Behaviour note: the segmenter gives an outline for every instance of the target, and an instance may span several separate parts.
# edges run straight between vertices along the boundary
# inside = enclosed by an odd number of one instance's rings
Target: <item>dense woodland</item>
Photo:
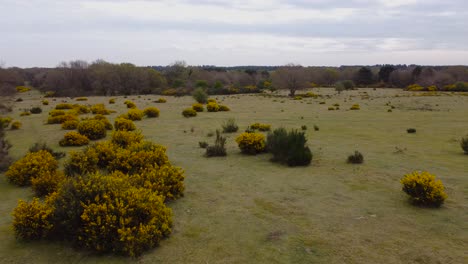
[[[195,88],[203,88],[210,94],[252,93],[264,90],[289,89],[292,95],[298,90],[311,87],[332,87],[339,81],[350,80],[360,87],[395,88],[405,88],[410,85],[417,84],[425,87],[434,86],[441,91],[448,85],[452,85],[458,82],[468,82],[468,66],[428,66],[406,65],[346,66],[336,67],[304,67],[297,65],[275,66],[245,66],[227,67],[205,66],[190,66],[183,62],[176,62],[167,66],[139,67],[129,63],[114,64],[100,60],[90,63],[83,61],[75,61],[60,63],[56,68],[0,68],[0,91],[2,95],[15,93],[15,87],[21,85],[28,85],[36,88],[44,92],[51,92],[58,96],[99,95],[161,94],[170,95],[182,95],[191,93]]]

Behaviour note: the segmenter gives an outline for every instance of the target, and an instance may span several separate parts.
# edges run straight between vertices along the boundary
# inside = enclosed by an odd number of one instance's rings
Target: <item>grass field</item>
[[[128,99],[133,100],[141,110],[150,105],[161,109],[161,117],[134,122],[148,139],[168,147],[168,154],[172,163],[185,169],[186,196],[170,204],[174,214],[173,234],[158,247],[135,260],[107,255],[101,256],[75,249],[66,244],[44,242],[24,243],[16,240],[11,227],[11,213],[18,199],[31,199],[31,190],[11,185],[0,176],[0,263],[295,263],[468,263],[468,158],[459,146],[459,139],[468,133],[468,96],[443,93],[428,94],[389,89],[385,90],[362,89],[337,94],[331,89],[313,89],[323,98],[294,100],[281,96],[247,95],[217,96],[218,100],[231,108],[230,112],[200,113],[194,118],[183,118],[181,111],[195,102],[191,97],[166,97],[169,101],[164,104],[152,103],[160,96],[142,96],[116,97],[116,104],[108,105],[109,97],[90,97],[85,104],[104,103],[111,109],[119,112],[110,116],[111,122],[119,114],[127,111],[123,102]],[[313,153],[313,163],[307,167],[290,168],[269,162],[270,155],[245,156],[241,154],[234,140],[235,136],[253,122],[269,123],[274,128],[282,127],[300,129],[303,124],[307,126],[308,143]],[[62,148],[57,144],[65,132],[57,125],[45,125],[48,111],[64,99],[60,98],[43,107],[43,114],[20,117],[21,109],[41,105],[42,96],[34,91],[16,95],[24,100],[14,103],[12,117],[23,122],[21,130],[7,132],[7,138],[13,146],[9,153],[16,159],[22,157],[33,143],[41,140],[56,149],[67,151],[77,148]],[[403,175],[416,170],[426,170],[436,175],[445,185],[448,198],[440,209],[419,208],[409,204],[399,182]],[[235,118],[240,128],[238,133],[228,135],[228,157],[205,159],[203,150],[197,146],[200,140],[212,144],[215,138],[206,136],[229,118]],[[364,154],[365,162],[361,165],[346,164],[346,157],[357,149]],[[340,110],[328,112],[328,107],[340,103]],[[357,102],[362,110],[354,111],[347,110]],[[417,134],[407,134],[406,128],[417,128]],[[389,103],[396,108],[387,113]],[[319,127],[320,131],[314,131],[314,125]]]

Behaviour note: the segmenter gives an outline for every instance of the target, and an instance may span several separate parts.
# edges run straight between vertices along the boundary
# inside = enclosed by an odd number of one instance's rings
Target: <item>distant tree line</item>
[[[196,88],[201,88],[212,94],[225,94],[258,92],[263,90],[288,89],[293,96],[297,90],[312,87],[333,87],[338,82],[346,80],[354,82],[358,87],[399,88],[405,88],[410,85],[417,84],[425,87],[432,86],[440,88],[460,82],[468,82],[468,66],[434,66],[400,65],[351,66],[331,67],[304,67],[299,65],[271,66],[250,66],[220,67],[207,65],[199,66],[189,66],[184,61],[179,61],[167,66],[155,66],[141,67],[128,63],[115,64],[100,60],[90,63],[78,60],[61,63],[56,68],[0,68],[0,95],[7,95],[15,92],[15,86],[27,84],[45,92],[53,92],[58,96],[99,95],[163,94],[172,95],[190,94]]]

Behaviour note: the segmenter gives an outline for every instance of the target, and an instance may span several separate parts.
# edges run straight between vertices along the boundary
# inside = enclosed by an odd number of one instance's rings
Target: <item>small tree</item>
[[[192,94],[193,98],[199,103],[203,104],[207,103],[208,98],[208,94],[201,88],[196,88]]]
[[[289,89],[289,96],[294,97],[297,90],[304,89],[307,85],[307,76],[305,71],[303,67],[299,65],[289,64],[279,68],[273,73],[273,85],[280,89]]]

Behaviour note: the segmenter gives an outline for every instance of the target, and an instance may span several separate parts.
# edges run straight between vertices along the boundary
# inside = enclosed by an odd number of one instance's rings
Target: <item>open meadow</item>
[[[231,109],[227,112],[202,112],[192,118],[183,118],[181,111],[196,102],[191,96],[176,97],[166,96],[167,103],[154,103],[160,96],[155,95],[104,97],[88,97],[88,101],[78,102],[70,98],[47,98],[50,105],[42,105],[43,95],[36,90],[17,94],[10,100],[14,110],[8,115],[22,123],[20,130],[6,130],[6,138],[12,145],[10,155],[16,160],[25,155],[29,147],[40,140],[54,149],[67,152],[83,147],[60,147],[59,143],[66,131],[59,126],[46,124],[49,111],[63,101],[88,105],[102,103],[116,112],[108,116],[112,124],[118,115],[128,111],[123,101],[132,100],[140,110],[150,106],[159,108],[161,116],[134,122],[146,139],[165,146],[171,162],[185,171],[185,196],[169,204],[173,211],[174,224],[172,234],[157,247],[135,259],[110,255],[96,255],[60,242],[23,242],[15,239],[11,214],[19,199],[31,200],[33,196],[31,189],[18,187],[9,183],[4,176],[0,177],[0,263],[295,263],[468,263],[468,158],[460,147],[460,139],[468,133],[468,95],[461,93],[429,92],[409,92],[398,89],[360,89],[338,93],[334,89],[318,88],[311,91],[319,97],[294,100],[281,93],[210,96]],[[252,156],[241,154],[234,139],[254,122],[269,124],[274,128],[299,129],[303,126],[314,158],[309,166],[293,168],[271,162],[269,153]],[[424,208],[411,205],[399,182],[403,176],[416,170],[432,172],[444,183],[448,197],[440,208]],[[204,157],[205,150],[199,147],[199,141],[214,142],[214,137],[208,136],[230,118],[234,118],[239,127],[238,133],[227,134],[227,157]],[[345,159],[357,149],[364,155],[364,164],[348,164]],[[43,113],[20,117],[21,111],[39,105]],[[360,104],[360,110],[349,110],[353,104]],[[416,128],[415,134],[406,133],[408,128]],[[339,110],[327,109],[339,103]],[[108,104],[110,98],[115,98],[115,104]],[[19,96],[24,100],[14,102]]]

